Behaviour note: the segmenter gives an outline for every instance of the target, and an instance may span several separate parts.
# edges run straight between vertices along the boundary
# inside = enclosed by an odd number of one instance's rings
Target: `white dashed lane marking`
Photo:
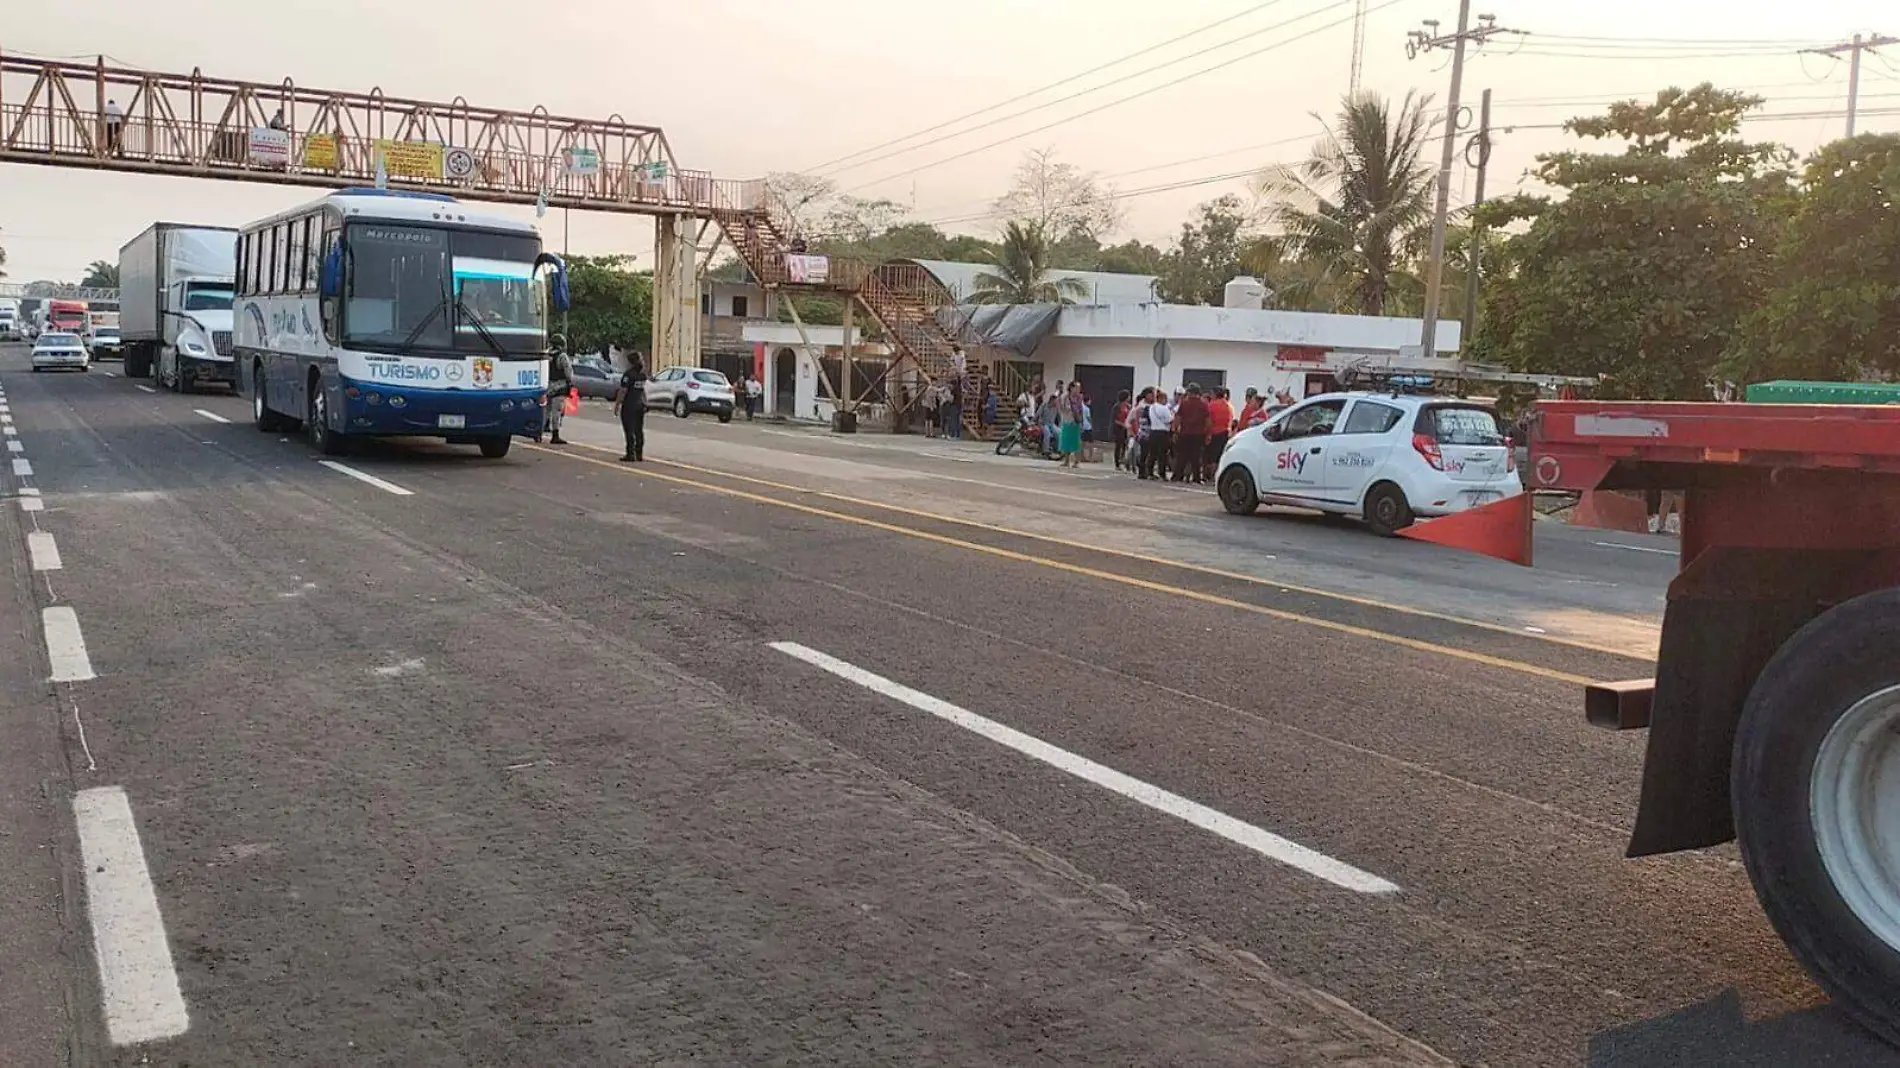
[[[12,467],[13,473],[17,476],[26,477],[33,475],[33,470],[29,460],[22,458],[16,458],[12,460]]]
[[[157,391],[155,388],[140,384],[136,388],[147,393],[156,393]]]
[[[168,938],[129,800],[122,787],[112,786],[81,790],[73,800],[84,868],[86,900],[110,1041],[121,1046],[176,1037],[189,1030],[189,1020],[169,946]]]
[[[771,648],[879,694],[929,714],[1121,796],[1344,889],[1364,894],[1388,894],[1400,891],[1396,884],[1285,838],[1168,791],[1152,785],[934,697],[794,642],[775,642]]]
[[[42,531],[32,531],[27,534],[27,543],[32,569],[37,571],[63,570],[63,564],[53,534]]]
[[[413,491],[344,464],[330,460],[319,460],[321,465],[395,495],[404,496],[413,495]]]
[[[13,438],[6,441],[7,450],[16,453],[24,452],[24,445],[17,438]]]
[[[231,420],[219,414],[203,409],[194,409],[195,413],[211,421],[222,424],[229,424]]]
[[[52,670],[51,682],[74,682],[85,681],[96,678],[74,608],[65,606],[43,608],[42,618],[49,662]]]

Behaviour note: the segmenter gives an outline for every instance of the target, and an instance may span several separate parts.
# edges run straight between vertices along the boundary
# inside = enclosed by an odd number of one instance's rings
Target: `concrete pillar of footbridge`
[[[651,371],[677,366],[697,366],[700,358],[700,295],[695,261],[698,224],[696,220],[677,216],[659,216],[656,221],[655,269],[653,282],[652,347]]]

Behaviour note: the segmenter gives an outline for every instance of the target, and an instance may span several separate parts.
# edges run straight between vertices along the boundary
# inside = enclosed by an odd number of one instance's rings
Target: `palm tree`
[[[1428,124],[1424,111],[1430,99],[1408,93],[1395,115],[1387,102],[1372,93],[1346,98],[1338,120],[1304,163],[1271,169],[1260,180],[1262,193],[1274,201],[1271,217],[1283,233],[1288,249],[1304,260],[1316,261],[1343,290],[1345,309],[1369,315],[1384,315],[1397,290],[1408,288],[1404,267],[1423,239],[1432,208],[1432,170],[1422,162]]]
[[[972,279],[977,289],[967,297],[972,302],[982,304],[1025,304],[1046,303],[1069,304],[1088,293],[1086,285],[1072,277],[1047,278],[1050,247],[1041,229],[1033,224],[1010,222],[1006,228],[1002,244],[992,259],[993,270],[979,273]]]
[[[90,264],[84,277],[80,284],[84,287],[115,288],[120,285],[118,265],[100,259]]]

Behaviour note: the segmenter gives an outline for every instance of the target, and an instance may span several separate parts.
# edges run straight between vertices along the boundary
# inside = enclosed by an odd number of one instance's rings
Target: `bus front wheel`
[[[321,383],[313,380],[309,390],[308,415],[306,427],[312,445],[321,453],[328,456],[343,455],[347,449],[347,439],[329,426],[327,404]]]
[[[497,459],[505,457],[510,451],[512,438],[508,436],[484,437],[479,443],[481,454],[486,458]]]

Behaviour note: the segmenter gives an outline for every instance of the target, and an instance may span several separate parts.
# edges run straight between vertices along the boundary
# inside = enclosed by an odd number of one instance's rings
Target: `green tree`
[[[1285,236],[1276,234],[1254,236],[1246,241],[1240,256],[1241,272],[1257,278],[1268,288],[1270,306],[1291,310],[1326,312],[1339,312],[1350,304],[1351,295],[1343,290],[1327,264],[1300,255],[1291,249]]]
[[[1121,244],[1103,248],[1099,252],[1091,269],[1108,272],[1150,275],[1159,275],[1164,267],[1165,257],[1163,250],[1138,240],[1132,239]]]
[[[1900,135],[1868,134],[1823,146],[1806,164],[1799,202],[1775,253],[1774,287],[1763,303],[1745,317],[1734,351],[1725,364],[1726,376],[1740,383],[1781,378],[1838,381],[1900,375],[1900,210]]]
[[[1430,98],[1407,94],[1395,114],[1388,102],[1371,93],[1347,98],[1336,121],[1304,163],[1271,169],[1260,180],[1260,190],[1271,201],[1270,217],[1293,255],[1325,267],[1326,287],[1345,295],[1344,309],[1370,315],[1385,314],[1408,261],[1420,246],[1431,214],[1432,171],[1421,159],[1427,143],[1426,109]]]
[[[1495,228],[1528,219],[1529,228],[1508,243],[1513,272],[1488,288],[1480,352],[1525,371],[1602,376],[1605,396],[1704,399],[1744,316],[1762,300],[1774,273],[1773,247],[1792,200],[1788,150],[1778,145],[1746,143],[1735,138],[1743,117],[1761,99],[1704,85],[1690,90],[1666,89],[1651,103],[1621,102],[1601,116],[1570,120],[1565,127],[1581,137],[1623,140],[1627,148],[1613,153],[1558,152],[1540,157],[1535,176],[1566,194],[1559,198],[1520,196],[1484,205],[1485,221]]]
[[[632,256],[572,256],[567,260],[571,306],[566,318],[570,352],[598,351],[609,345],[624,349],[646,351],[652,340],[652,281],[650,273],[628,270]]]
[[[91,288],[117,288],[120,284],[118,265],[102,260],[95,260],[89,266],[79,286]]]
[[[1087,293],[1086,287],[1075,278],[1049,278],[1049,244],[1040,229],[1028,224],[1012,221],[1006,227],[1001,247],[991,261],[991,269],[976,275],[973,280],[977,288],[964,298],[974,303],[993,304],[1071,303]]]
[[[1230,194],[1198,206],[1198,217],[1184,224],[1177,242],[1164,258],[1157,288],[1162,299],[1175,303],[1214,305],[1222,303],[1226,283],[1243,272],[1241,261],[1247,242],[1243,235],[1248,219],[1245,205],[1240,197]]]

